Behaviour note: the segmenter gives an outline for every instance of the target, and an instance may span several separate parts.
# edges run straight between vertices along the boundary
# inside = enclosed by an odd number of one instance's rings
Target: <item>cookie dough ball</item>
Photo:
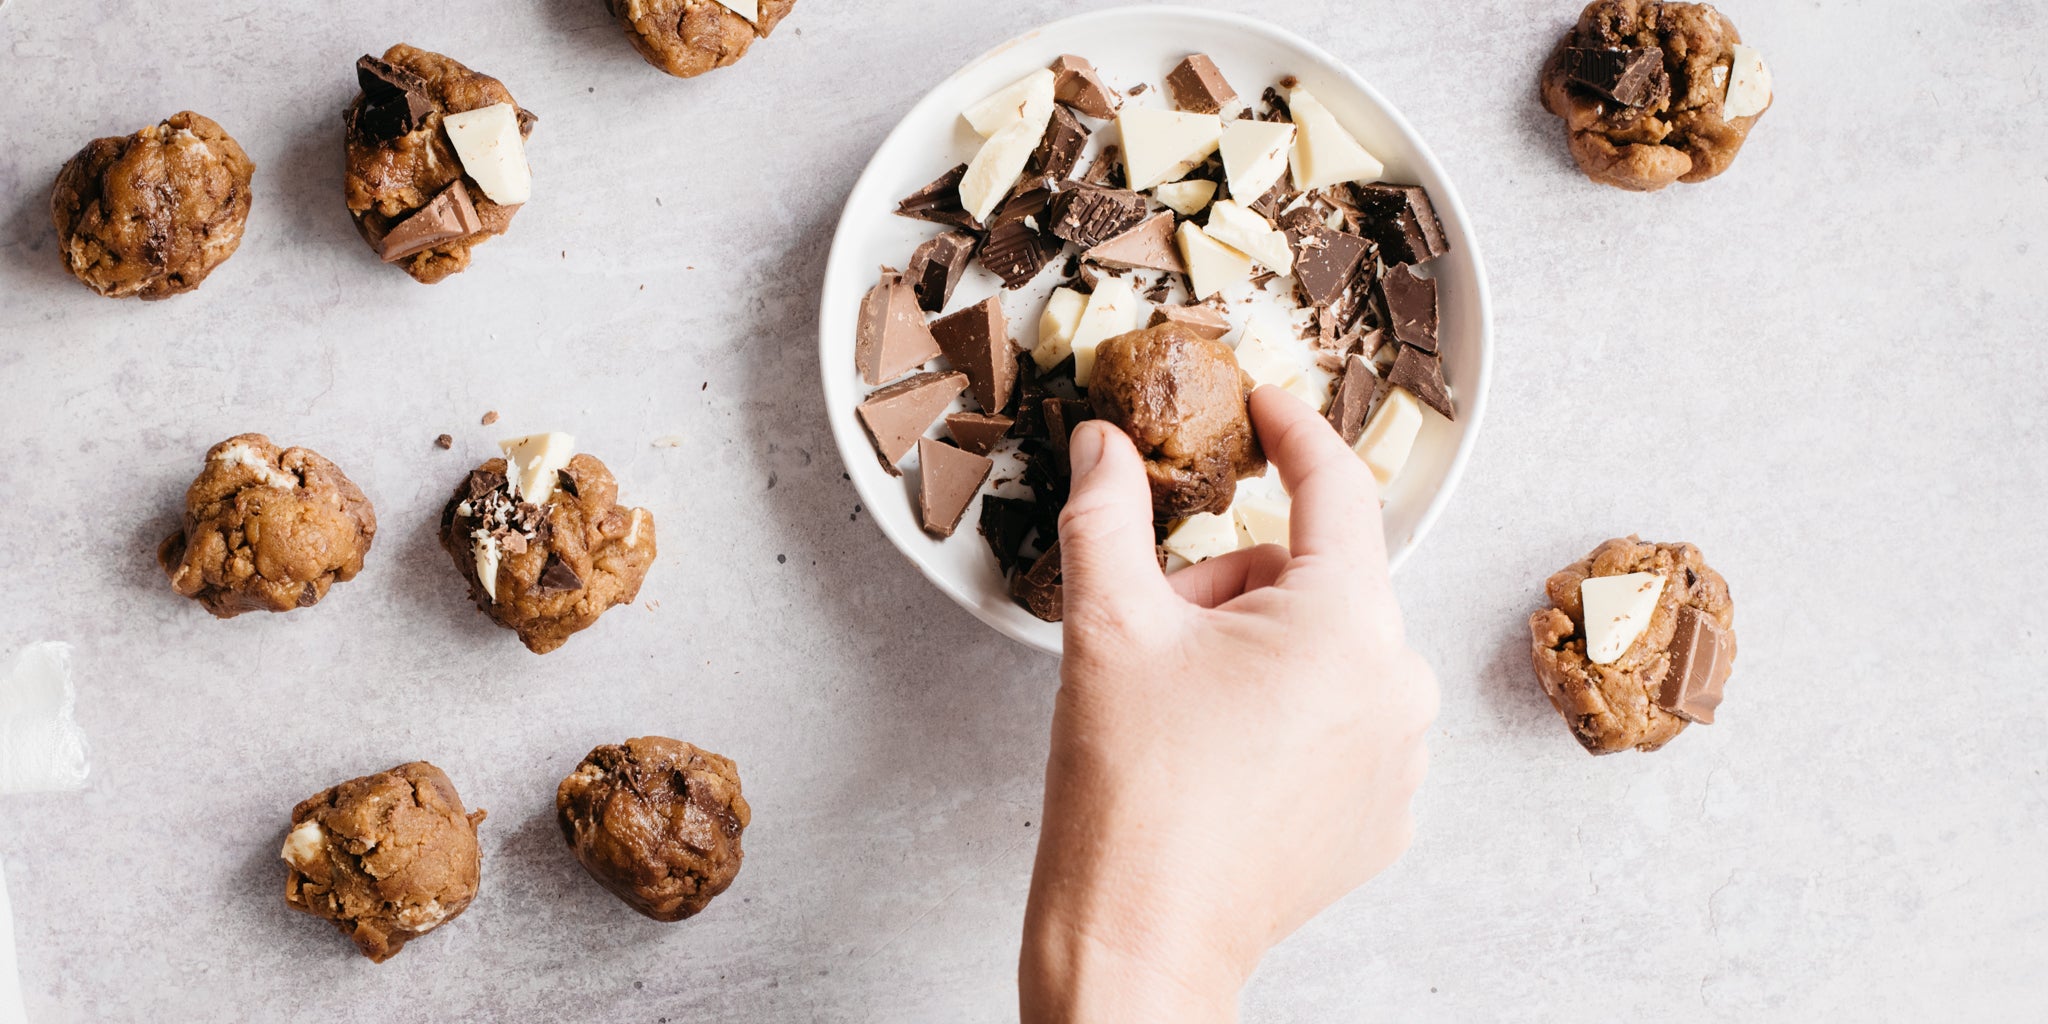
[[[1709,4],[1642,0],[1594,0],[1542,69],[1541,95],[1546,109],[1565,120],[1570,149],[1581,170],[1594,181],[1634,191],[1657,191],[1674,182],[1699,183],[1719,175],[1732,163],[1753,126],[1770,103],[1766,75],[1759,94],[1749,88],[1761,71],[1760,60],[1754,72],[1737,67],[1740,37],[1731,21]],[[1655,50],[1628,74],[1621,73],[1633,51]],[[1730,92],[1738,72],[1745,81],[1741,92]]]
[[[201,472],[187,490],[183,527],[164,541],[157,556],[175,591],[198,601],[216,617],[229,618],[248,611],[284,612],[317,604],[335,583],[352,579],[361,569],[378,527],[371,502],[336,465],[307,448],[281,449],[260,433],[232,436],[208,450]]]
[[[676,77],[689,78],[738,62],[757,39],[767,37],[792,8],[796,0],[605,0],[607,9],[620,23],[632,44],[649,64]],[[755,10],[752,20],[744,12]]]
[[[239,145],[217,122],[188,110],[128,136],[97,139],[75,154],[59,173],[52,192],[52,213],[66,270],[103,296],[161,299],[196,289],[215,268],[234,254],[241,240],[250,208],[254,164]]]
[[[345,200],[360,234],[380,257],[399,266],[420,283],[433,284],[468,267],[474,247],[505,232],[523,201],[502,203],[492,198],[509,196],[494,167],[467,168],[444,122],[448,116],[503,106],[517,124],[518,153],[499,150],[511,173],[524,179],[526,168],[523,144],[537,118],[520,107],[504,84],[443,55],[398,43],[380,58],[364,56],[356,66],[361,91],[343,112],[346,133]],[[481,135],[488,126],[472,129]]]
[[[567,457],[574,440],[563,435],[543,435],[505,442],[508,459],[492,459],[469,474],[447,504],[442,521],[441,543],[469,584],[473,601],[498,624],[517,632],[523,643],[537,655],[553,651],[613,606],[633,602],[656,553],[654,520],[648,510],[618,505],[616,480],[601,461],[585,453]]]
[[[458,917],[477,893],[480,865],[477,829],[486,811],[466,812],[455,788],[442,770],[426,762],[415,762],[337,785],[297,805],[281,856],[289,868],[284,897],[292,908],[330,921],[369,958],[380,963],[394,956],[408,942]]]
[[[1654,544],[1633,537],[1606,541],[1583,559],[1550,577],[1544,589],[1552,607],[1531,616],[1533,665],[1545,692],[1581,744],[1592,754],[1657,750],[1685,729],[1690,719],[1709,723],[1735,654],[1732,601],[1726,581],[1706,564],[1699,549],[1689,544]],[[1606,620],[1587,630],[1586,581],[1640,574],[1647,587],[1623,585],[1623,593],[1641,595],[1639,605],[1607,600]],[[1595,649],[1600,639],[1608,640],[1608,649]]]
[[[742,834],[752,818],[734,762],[681,741],[659,737],[644,737],[593,749],[557,789],[559,825],[576,858],[597,882],[639,912],[657,921],[674,922],[693,916],[729,887],[743,864]]]
[[[1237,481],[1264,473],[1266,462],[1251,425],[1246,399],[1254,384],[1240,368],[1232,350],[1224,343],[1199,336],[1178,323],[1166,323],[1104,341],[1098,349],[1088,395],[1095,413],[1128,432],[1144,459],[1157,519],[1170,520],[1205,512],[1223,514],[1233,502]]]

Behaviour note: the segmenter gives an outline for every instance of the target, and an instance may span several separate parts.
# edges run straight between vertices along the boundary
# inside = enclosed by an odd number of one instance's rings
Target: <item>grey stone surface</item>
[[[86,794],[0,800],[0,850],[13,891],[31,1021],[978,1021],[1014,1018],[1013,968],[1056,664],[986,631],[925,584],[855,507],[816,398],[814,294],[838,206],[862,162],[916,95],[992,43],[1083,4],[810,1],[737,68],[678,83],[642,65],[594,1],[328,4],[9,0],[0,19],[0,650],[47,638],[77,643],[81,716],[97,762]],[[1774,64],[1779,99],[1729,176],[1645,198],[1585,184],[1534,99],[1534,69],[1574,5],[1503,0],[1442,4],[1278,0],[1253,9],[1324,41],[1405,109],[1459,182],[1486,244],[1499,319],[1492,414],[1459,498],[1399,581],[1412,633],[1445,685],[1418,843],[1403,862],[1273,953],[1245,998],[1251,1020],[2029,1019],[2048,1005],[2048,794],[2041,540],[2048,497],[2048,135],[2040,0],[1730,2],[1724,6]],[[1610,534],[1696,541],[1733,582],[1743,651],[1723,720],[1656,755],[1587,759],[1568,738],[1528,674],[1523,624],[1545,575]],[[504,79],[542,119],[532,144],[538,198],[466,274],[429,290],[374,262],[341,209],[338,122],[354,56],[401,39],[448,52]],[[541,660],[473,612],[431,535],[442,496],[500,435],[567,428],[659,516],[663,551],[642,600]],[[383,528],[366,573],[312,612],[218,623],[169,593],[150,556],[207,444],[251,428],[323,451],[375,498]],[[487,820],[483,893],[464,918],[380,967],[281,903],[277,851],[292,803],[334,781],[415,758],[441,764]],[[223,122],[260,164],[248,241],[199,293],[152,306],[99,300],[57,268],[46,186],[73,149],[189,106]],[[738,885],[690,924],[639,920],[583,877],[553,829],[552,787],[591,745],[657,731],[736,757],[757,813]]]

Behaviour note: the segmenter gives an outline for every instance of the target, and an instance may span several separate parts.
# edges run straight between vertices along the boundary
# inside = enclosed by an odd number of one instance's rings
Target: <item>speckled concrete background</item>
[[[738,69],[676,83],[641,65],[594,1],[305,4],[9,1],[0,18],[0,601],[0,651],[43,638],[73,640],[96,773],[86,794],[0,800],[31,1021],[977,1021],[1013,1018],[1013,969],[1055,665],[989,632],[926,586],[855,507],[817,403],[813,298],[838,206],[867,155],[915,96],[989,44],[1088,3],[933,4],[810,0]],[[1708,186],[1637,198],[1584,184],[1534,100],[1534,68],[1574,5],[1508,0],[1437,4],[1276,0],[1254,10],[1327,42],[1407,112],[1457,179],[1488,248],[1500,339],[1491,417],[1459,498],[1399,582],[1415,640],[1443,676],[1444,709],[1412,854],[1273,954],[1245,999],[1251,1020],[2038,1019],[2048,1004],[2048,796],[2041,534],[2047,498],[2048,75],[2032,60],[2048,24],[2041,0],[1729,2],[1725,7],[1774,64],[1779,101],[1730,175]],[[1523,623],[1544,576],[1611,533],[1697,541],[1735,586],[1743,653],[1722,722],[1656,755],[1587,759],[1553,718],[1525,667]],[[465,275],[428,290],[373,261],[340,208],[337,125],[355,55],[399,39],[446,51],[502,79],[536,112],[537,199]],[[559,654],[537,660],[471,610],[431,535],[441,497],[501,434],[567,428],[660,517],[664,553],[642,597]],[[169,594],[150,557],[206,444],[250,428],[329,454],[375,498],[384,528],[366,573],[312,612],[218,623]],[[464,918],[380,968],[281,903],[277,851],[290,805],[333,780],[428,757],[488,810],[484,893]],[[249,240],[198,294],[153,306],[96,299],[56,266],[46,186],[77,146],[187,107],[220,119],[260,163]],[[651,731],[679,735],[737,758],[757,813],[741,881],[700,919],[675,928],[638,920],[581,875],[553,830],[552,787],[590,745]]]

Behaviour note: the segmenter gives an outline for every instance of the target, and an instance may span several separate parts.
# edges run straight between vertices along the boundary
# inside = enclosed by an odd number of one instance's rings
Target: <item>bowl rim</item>
[[[1389,572],[1397,572],[1433,529],[1458,488],[1481,433],[1487,409],[1493,366],[1493,319],[1490,287],[1478,235],[1457,187],[1425,139],[1403,113],[1347,62],[1293,31],[1247,14],[1170,4],[1128,4],[1073,15],[1039,25],[995,45],[959,67],[915,100],[876,147],[852,187],[836,223],[820,284],[818,338],[820,382],[826,399],[828,424],[857,495],[869,507],[886,498],[870,493],[862,475],[852,473],[852,460],[872,447],[854,424],[854,417],[832,407],[836,379],[845,375],[835,371],[830,283],[842,259],[856,217],[869,215],[855,208],[855,201],[882,172],[876,157],[888,150],[965,77],[988,62],[1048,32],[1136,16],[1195,19],[1265,37],[1331,69],[1381,111],[1411,145],[1424,168],[1443,186],[1431,192],[1432,205],[1451,209],[1454,221],[1464,229],[1460,242],[1470,257],[1477,300],[1477,360],[1471,387],[1460,394],[1462,427],[1459,442],[1443,478],[1408,534],[1389,550]],[[910,543],[887,518],[870,515],[888,540],[932,585],[987,626],[1019,643],[1058,656],[1064,654],[1062,630],[1017,631],[983,607],[978,593],[968,593],[912,551]]]

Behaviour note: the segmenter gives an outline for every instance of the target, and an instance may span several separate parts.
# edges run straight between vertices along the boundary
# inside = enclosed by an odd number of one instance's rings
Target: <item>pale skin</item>
[[[1052,729],[1042,829],[1026,918],[1019,973],[1022,1020],[1030,1024],[1105,1021],[1233,1022],[1239,990],[1268,949],[1397,859],[1414,834],[1409,801],[1427,772],[1426,734],[1437,710],[1437,686],[1428,665],[1408,647],[1389,581],[1376,486],[1369,472],[1322,418],[1289,394],[1268,387],[1250,396],[1254,428],[1294,499],[1289,545],[1245,549],[1166,577],[1155,560],[1150,496],[1139,455],[1125,434],[1098,420],[1081,424],[1071,439],[1073,491],[1061,519],[1066,651]]]

